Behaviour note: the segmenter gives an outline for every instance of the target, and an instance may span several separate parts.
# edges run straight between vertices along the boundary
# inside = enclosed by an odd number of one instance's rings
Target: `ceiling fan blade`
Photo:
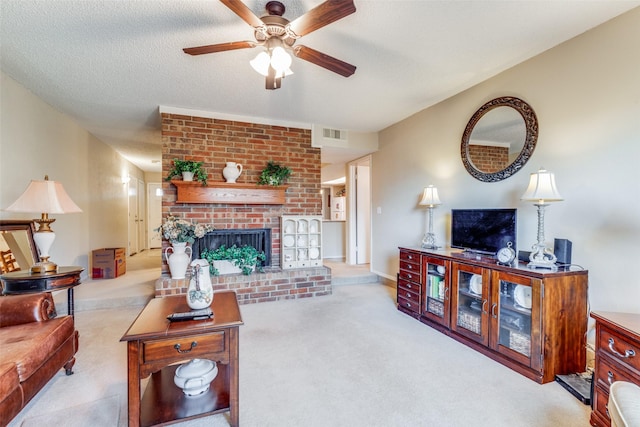
[[[249,41],[239,41],[237,42],[230,42],[203,46],[186,48],[183,49],[184,52],[191,55],[197,55],[220,52],[224,51],[256,47],[257,43]]]
[[[328,0],[289,23],[288,27],[293,33],[300,37],[338,20],[355,12],[356,8],[352,0]]]
[[[242,1],[236,0],[219,0],[235,13],[243,20],[253,27],[255,28],[260,27],[264,25],[263,21],[258,18]]]
[[[299,58],[308,61],[345,77],[348,77],[355,73],[356,67],[352,65],[311,48],[301,45],[294,46],[294,55]]]

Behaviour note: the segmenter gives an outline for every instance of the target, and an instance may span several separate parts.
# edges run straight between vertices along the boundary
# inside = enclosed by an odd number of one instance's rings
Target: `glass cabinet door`
[[[450,266],[450,261],[432,257],[424,256],[422,269],[423,273],[423,280],[425,292],[424,294],[423,315],[430,319],[439,323],[445,326],[449,326],[449,306],[448,302],[449,296],[449,285],[447,277]]]
[[[488,310],[489,282],[490,277],[484,268],[455,263],[452,272],[452,314],[452,327],[455,331],[483,344],[488,346],[489,340]]]
[[[492,322],[492,345],[495,349],[524,364],[535,368],[539,361],[534,355],[540,354],[540,321],[541,281],[514,275],[507,273],[494,271],[491,312]]]

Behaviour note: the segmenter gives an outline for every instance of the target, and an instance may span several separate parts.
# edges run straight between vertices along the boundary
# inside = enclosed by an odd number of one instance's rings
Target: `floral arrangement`
[[[196,238],[201,238],[208,232],[213,230],[213,227],[209,225],[205,225],[189,222],[185,220],[179,219],[171,215],[169,215],[163,224],[155,230],[162,234],[163,238],[173,243],[194,243]]]

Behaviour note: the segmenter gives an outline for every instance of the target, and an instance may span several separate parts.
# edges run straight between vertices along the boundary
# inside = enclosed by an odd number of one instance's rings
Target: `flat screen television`
[[[451,247],[469,251],[490,254],[494,254],[501,248],[506,246],[508,242],[512,242],[513,248],[517,250],[516,238],[517,234],[517,209],[452,209],[451,226]]]

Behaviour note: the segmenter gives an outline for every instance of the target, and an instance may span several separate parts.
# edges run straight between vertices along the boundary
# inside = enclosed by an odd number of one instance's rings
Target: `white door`
[[[139,251],[138,232],[138,186],[137,179],[133,177],[130,177],[128,185],[128,213],[129,217],[128,222],[128,238],[129,242],[128,247],[128,255],[131,256]]]
[[[137,226],[138,242],[138,247],[139,251],[143,251],[147,248],[146,243],[147,242],[146,235],[146,228],[145,219],[146,215],[145,211],[146,203],[146,195],[144,182],[142,180],[138,180],[137,195],[138,193],[138,206],[137,210],[138,218]]]
[[[370,262],[371,222],[370,179],[370,156],[357,160],[349,164],[349,187],[347,191],[348,217],[348,253],[347,264],[366,264]]]
[[[161,226],[162,220],[162,183],[149,183],[147,187],[148,191],[147,192],[147,226],[148,248],[162,248],[162,238],[160,233],[156,229]]]

